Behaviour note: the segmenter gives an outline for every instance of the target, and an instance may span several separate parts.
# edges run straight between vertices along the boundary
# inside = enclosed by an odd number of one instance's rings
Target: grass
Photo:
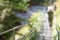
[[[24,35],[27,35],[30,31],[30,26],[26,24],[24,27],[20,28],[16,31],[15,38],[16,39],[21,38],[23,34]]]
[[[23,37],[21,35],[27,35],[29,32],[32,32],[30,31],[31,28],[36,28],[38,32],[40,30],[40,26],[42,25],[42,16],[40,12],[34,12],[32,16],[28,20],[31,21],[29,22],[32,25],[32,27],[30,27],[30,25],[26,24],[25,26],[19,29],[16,31],[15,38],[18,39],[19,37]],[[34,37],[33,36],[31,40],[34,40]],[[29,37],[26,40],[29,40]],[[32,24],[31,23],[32,23]],[[34,26],[33,26],[34,25]]]

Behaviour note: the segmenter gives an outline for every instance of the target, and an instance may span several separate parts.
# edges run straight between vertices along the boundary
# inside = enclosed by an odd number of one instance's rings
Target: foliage
[[[27,10],[27,9],[29,5],[27,3],[30,1],[28,0],[1,0],[0,2],[0,6],[7,7],[5,6],[10,7],[14,9],[26,10]]]
[[[57,19],[57,29],[60,30],[60,16],[58,16]]]
[[[8,29],[12,28],[18,25],[21,25],[21,23],[20,22],[25,20],[23,19],[16,17],[16,15],[15,16],[13,11],[14,9],[19,9],[20,10],[26,11],[28,6],[28,4],[27,3],[29,0],[0,0],[0,32],[2,32],[8,30]],[[8,40],[7,38],[9,38],[13,32],[12,33],[11,32],[7,33],[1,36],[0,37],[2,37],[2,39],[0,38],[0,40]],[[2,36],[4,36],[4,38]],[[10,35],[8,36],[8,35]],[[4,39],[4,38],[6,38]]]
[[[35,0],[31,0],[31,5],[43,5],[47,6],[51,4],[50,2],[50,0]],[[51,3],[53,3],[57,0],[52,0],[51,1],[54,1]]]
[[[26,26],[19,29],[18,30],[15,35],[16,39],[18,37],[19,38],[20,37],[21,39],[21,37],[19,34],[23,35],[21,36],[26,35],[25,36],[23,39],[26,37],[26,39],[24,40],[35,40],[36,38],[34,37],[38,36],[38,30],[39,32],[41,25],[42,27],[42,18],[43,14],[42,16],[41,12],[34,12],[30,18],[28,19],[28,23],[29,24],[25,25]],[[35,30],[35,29],[37,29],[36,33]],[[17,36],[17,35],[18,35],[19,36]],[[29,35],[29,36],[28,37],[28,35]]]
[[[12,0],[10,0],[10,2],[14,9],[27,10],[27,7],[30,6],[27,4],[29,2],[29,0],[18,0],[16,1],[16,0],[14,0],[12,1]],[[12,4],[13,4],[13,5]]]
[[[57,2],[55,3],[57,8],[55,12],[56,14],[56,21],[58,30],[60,30],[60,4],[59,6],[60,0],[57,0],[59,1],[55,1]]]
[[[48,14],[48,18],[50,25],[49,23],[50,27],[52,27],[53,19],[53,15],[54,17],[53,12],[54,11],[49,11]]]
[[[0,3],[0,8],[1,6],[0,11],[0,21],[1,27],[3,25],[7,27],[9,26],[10,27],[17,25],[18,25],[21,20],[14,15],[12,10],[15,9],[26,10],[28,5],[27,2],[30,0],[1,0]],[[23,18],[22,20],[24,20]],[[6,27],[5,29],[7,29]],[[8,23],[8,24],[7,25],[7,23]]]
[[[43,21],[42,23],[43,20],[42,17],[44,16],[40,13],[42,12],[34,12],[32,16],[30,17],[29,22],[30,27],[38,29],[36,30],[39,31],[41,26],[42,26]]]
[[[30,32],[30,26],[27,24],[25,25],[21,28],[17,29],[17,30],[15,34],[15,39],[17,39],[23,37],[23,39],[26,38],[22,36],[27,36]]]

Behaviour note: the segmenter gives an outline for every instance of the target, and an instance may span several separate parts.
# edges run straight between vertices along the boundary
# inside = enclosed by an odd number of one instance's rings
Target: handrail
[[[20,25],[15,27],[14,27],[10,29],[0,33],[0,35],[2,35],[9,32],[22,27],[23,26],[25,25]]]

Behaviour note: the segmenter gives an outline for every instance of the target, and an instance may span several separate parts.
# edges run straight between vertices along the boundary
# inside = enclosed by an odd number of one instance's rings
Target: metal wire
[[[6,31],[0,33],[0,35],[2,35],[9,32],[22,27],[25,25],[20,25],[15,27],[14,27]]]

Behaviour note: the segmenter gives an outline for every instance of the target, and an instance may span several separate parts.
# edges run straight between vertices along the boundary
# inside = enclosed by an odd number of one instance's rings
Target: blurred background
[[[60,1],[60,0],[0,0],[0,40],[60,40],[60,3],[59,5]]]

